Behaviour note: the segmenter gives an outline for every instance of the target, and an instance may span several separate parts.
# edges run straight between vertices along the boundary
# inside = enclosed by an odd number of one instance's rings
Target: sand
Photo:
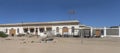
[[[6,38],[0,38],[0,53],[120,53],[120,38],[87,38],[89,39],[85,38],[84,39],[78,38],[55,38],[55,40],[53,41],[48,41],[47,43],[41,42],[43,43],[39,43],[39,38],[35,37],[30,38],[24,37],[10,37]],[[81,41],[82,39],[82,43]]]

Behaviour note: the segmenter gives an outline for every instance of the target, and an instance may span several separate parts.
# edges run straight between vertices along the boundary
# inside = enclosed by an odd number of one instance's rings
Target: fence
[[[92,28],[92,27],[88,30],[90,31],[89,36],[95,37],[93,36],[100,37],[98,36],[103,37],[120,37],[120,27],[116,28],[106,28],[108,27],[100,28]],[[86,31],[83,32],[86,33]],[[83,35],[85,36],[84,33]],[[83,30],[84,30],[84,29],[83,28]]]
[[[117,37],[118,36],[119,38],[120,34],[119,30],[120,32],[119,28],[106,28],[106,36],[112,36]]]
[[[75,27],[74,31],[68,31],[67,34],[66,34],[62,32],[63,33],[60,35],[65,36],[67,35],[68,36],[72,36],[83,37],[81,36],[88,37],[120,37],[120,27],[118,28],[106,28],[108,27],[100,28],[95,28],[89,27],[91,28],[80,28],[76,29]],[[72,30],[70,27],[69,30]]]
[[[120,37],[120,27],[118,28],[106,28],[108,27],[100,28],[92,28],[92,27],[88,29],[83,28],[85,29],[80,29],[84,31],[79,32],[80,34],[81,32],[83,36],[96,37]]]

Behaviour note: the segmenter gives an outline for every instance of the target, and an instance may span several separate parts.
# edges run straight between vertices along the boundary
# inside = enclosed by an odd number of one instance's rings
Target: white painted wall
[[[23,29],[22,31],[23,27],[0,27],[0,31],[6,32],[6,28],[7,29],[7,33],[5,34],[9,34],[9,30],[13,28],[14,29],[16,30],[16,34],[14,35],[17,35],[20,33],[23,33]],[[17,29],[19,29],[19,33],[18,32],[17,34]]]
[[[57,26],[52,26],[52,27],[55,32],[55,36],[57,34],[56,29],[58,26],[59,28],[59,34],[63,35],[62,34],[62,28],[65,27],[69,28],[69,30],[68,34],[71,35],[72,33],[71,34],[71,29],[72,27],[77,28],[79,28],[79,25],[55,25]],[[78,29],[77,31],[76,29],[74,34],[76,35],[78,33]]]
[[[52,27],[52,31],[56,34],[55,35],[57,34],[56,29],[58,26],[59,28],[59,32],[62,36],[62,28],[65,27],[69,28],[69,30],[68,34],[71,35],[72,33],[71,34],[71,29],[72,27],[77,28],[79,28],[79,25],[57,25],[53,26],[32,26],[20,27],[0,27],[0,31],[6,32],[6,28],[8,31],[6,34],[10,34],[9,33],[9,30],[13,28],[14,29],[16,30],[16,34],[14,35],[18,35],[20,33],[25,34],[23,30],[23,28],[38,28],[38,35],[40,35],[44,33],[40,33],[39,29],[40,27],[44,27],[46,32],[46,27]],[[77,32],[76,30],[74,34],[78,34],[78,30]],[[17,29],[19,29],[19,33],[17,33]],[[34,32],[33,34],[35,34]]]

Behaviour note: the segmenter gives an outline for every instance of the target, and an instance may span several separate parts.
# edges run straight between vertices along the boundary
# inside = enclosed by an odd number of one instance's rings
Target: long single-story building
[[[93,27],[80,24],[81,23],[77,20],[71,20],[67,21],[60,21],[46,22],[35,22],[23,23],[19,23],[5,24],[0,24],[0,31],[1,31],[9,35],[10,36],[16,36],[20,34],[29,34],[40,35],[46,32],[47,31],[51,31],[51,32],[55,34],[53,35],[57,35],[66,36],[64,35],[71,36],[82,36],[87,37],[85,36],[90,37],[96,36],[99,37],[104,37],[108,36],[115,37],[120,37],[120,27],[116,28],[105,28],[107,27],[101,28],[95,28]]]
[[[27,23],[20,23],[6,24],[0,24],[0,31],[2,31],[11,36],[14,36],[20,34],[24,34],[28,33],[31,34],[40,35],[46,31],[53,31],[55,35],[59,34],[62,35],[66,34],[70,35],[74,34],[72,33],[73,31],[75,35],[76,33],[77,35],[78,31],[77,29],[75,32],[71,29],[78,28],[79,28],[79,26],[80,22],[77,20],[72,20],[70,21],[60,21],[46,22],[35,22],[29,23],[31,22]]]

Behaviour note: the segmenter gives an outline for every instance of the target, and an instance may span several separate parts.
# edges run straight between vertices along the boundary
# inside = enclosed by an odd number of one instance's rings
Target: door
[[[96,37],[100,37],[101,33],[101,30],[96,30]]]
[[[12,30],[11,28],[9,33],[12,37],[13,36],[16,34],[16,30],[12,28]]]
[[[68,28],[67,27],[63,27],[62,32],[63,35],[67,35],[68,33]]]

